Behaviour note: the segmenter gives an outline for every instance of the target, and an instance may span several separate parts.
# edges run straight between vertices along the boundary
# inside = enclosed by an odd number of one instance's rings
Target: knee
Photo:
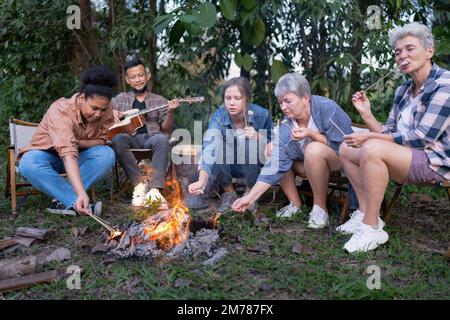
[[[155,146],[164,147],[168,147],[169,143],[169,138],[167,135],[163,134],[157,134],[152,137],[152,142]]]
[[[108,167],[112,167],[114,164],[116,160],[115,153],[113,149],[107,146],[104,147],[103,155],[104,156],[102,156],[105,162],[105,163]]]
[[[118,134],[112,138],[111,143],[113,146],[113,147],[115,150],[122,149],[127,146],[129,136],[126,134]]]
[[[371,140],[366,141],[361,148],[360,154],[361,160],[363,163],[367,161],[374,160],[380,158],[384,153],[385,149],[385,145],[384,141],[373,139],[369,139]]]
[[[354,151],[354,148],[350,147],[344,142],[343,141],[340,145],[339,150],[339,157],[341,161],[345,161],[350,159],[350,154],[351,156],[352,151]]]
[[[99,159],[102,163],[104,167],[111,167],[114,165],[115,161],[115,153],[113,149],[111,147],[107,146],[96,146],[95,148],[94,146],[91,155],[92,158]]]
[[[311,142],[306,146],[305,153],[305,161],[313,162],[317,160],[317,159],[324,158],[325,153],[326,149],[330,149],[328,146],[322,143],[318,142]]]

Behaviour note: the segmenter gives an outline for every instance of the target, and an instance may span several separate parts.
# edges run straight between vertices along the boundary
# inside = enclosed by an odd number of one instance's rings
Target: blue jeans
[[[77,196],[70,182],[58,174],[65,173],[64,163],[57,153],[41,150],[32,150],[25,153],[19,163],[19,173],[23,176],[35,187],[53,198],[57,199],[61,202],[68,208],[73,206],[77,198]],[[115,157],[113,149],[107,146],[94,146],[79,152],[78,163],[80,169],[80,173],[83,185],[86,190],[95,182],[104,176],[111,169],[115,162]]]

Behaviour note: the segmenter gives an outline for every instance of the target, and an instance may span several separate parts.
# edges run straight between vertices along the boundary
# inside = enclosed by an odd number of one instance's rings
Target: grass
[[[342,249],[349,236],[335,234],[334,228],[338,223],[337,215],[332,215],[330,227],[320,230],[311,230],[306,228],[307,215],[306,210],[289,220],[281,220],[275,217],[276,204],[262,203],[257,218],[231,214],[221,217],[221,245],[228,249],[229,254],[213,267],[202,266],[201,261],[185,258],[169,261],[162,259],[133,259],[113,261],[107,256],[90,254],[90,249],[101,240],[102,228],[88,217],[63,217],[44,213],[50,199],[44,195],[30,197],[20,211],[18,218],[13,221],[10,217],[10,200],[4,198],[3,191],[0,200],[0,238],[14,234],[15,229],[21,225],[57,229],[56,237],[18,253],[7,255],[0,253],[0,258],[37,253],[50,245],[55,247],[64,246],[71,251],[72,257],[69,261],[54,263],[38,270],[45,271],[74,264],[83,267],[80,290],[69,290],[64,279],[50,284],[37,285],[30,288],[2,294],[4,299],[342,299],[447,299],[450,295],[450,273],[449,262],[442,257],[449,244],[449,203],[444,194],[434,192],[432,204],[409,200],[413,191],[407,189],[395,211],[393,221],[385,228],[390,236],[390,241],[373,252],[351,255]],[[107,201],[108,192],[106,184],[96,188],[104,203],[104,218],[116,225],[130,221],[134,218],[127,206],[121,203]],[[381,289],[369,290],[366,285],[369,275],[367,268],[372,265],[378,266],[381,271]],[[86,236],[73,238],[72,227],[89,226]]]

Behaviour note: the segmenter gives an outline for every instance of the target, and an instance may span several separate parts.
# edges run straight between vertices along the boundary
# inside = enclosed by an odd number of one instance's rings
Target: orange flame
[[[166,181],[164,192],[164,194],[169,205],[170,209],[169,213],[162,214],[158,221],[144,229],[144,233],[150,236],[150,241],[156,241],[159,246],[165,250],[167,250],[174,246],[187,240],[189,233],[189,229],[190,217],[188,213],[188,209],[184,204],[181,188],[178,181],[173,177]]]

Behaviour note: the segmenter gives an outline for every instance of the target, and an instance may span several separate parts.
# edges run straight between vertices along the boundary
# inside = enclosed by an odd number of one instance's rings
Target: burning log
[[[109,237],[103,248],[109,248],[108,254],[124,258],[135,256],[140,257],[148,256],[153,257],[164,255],[171,257],[182,255],[190,255],[196,257],[205,256],[211,260],[207,264],[213,264],[226,254],[226,250],[222,250],[216,255],[218,248],[216,243],[219,238],[217,227],[220,214],[215,214],[208,219],[192,221],[187,208],[184,204],[181,187],[176,177],[174,166],[172,166],[163,193],[168,205],[167,207],[161,207],[159,203],[149,203],[147,207],[137,213],[137,220],[124,229],[115,237]]]
[[[169,210],[164,210],[138,223],[134,222],[127,230],[123,232],[116,247],[110,252],[113,254],[118,254],[119,256],[126,257],[135,255],[139,256],[150,255],[157,255],[186,240],[189,235],[189,231],[190,217],[188,213],[179,207]]]

